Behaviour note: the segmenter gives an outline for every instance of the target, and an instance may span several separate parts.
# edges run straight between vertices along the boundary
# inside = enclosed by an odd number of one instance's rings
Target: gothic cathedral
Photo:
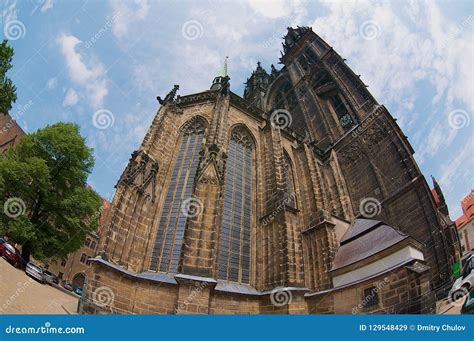
[[[437,294],[450,285],[452,265],[456,258],[445,236],[450,232],[441,223],[429,188],[414,159],[412,147],[390,113],[372,97],[366,86],[333,49],[308,27],[289,28],[284,40],[280,71],[272,65],[270,74],[259,64],[248,79],[243,97],[231,92],[228,74],[216,77],[209,91],[179,96],[177,84],[165,98],[157,97],[161,105],[139,149],[133,153],[127,167],[118,181],[109,217],[100,239],[99,254],[92,262],[92,274],[87,283],[83,311],[90,313],[243,314],[276,313],[433,313]]]

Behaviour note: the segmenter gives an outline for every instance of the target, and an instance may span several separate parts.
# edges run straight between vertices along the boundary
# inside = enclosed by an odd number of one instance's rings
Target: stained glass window
[[[341,126],[345,131],[349,130],[354,124],[353,120],[345,105],[338,94],[336,94],[330,97],[331,103],[335,111]]]
[[[186,210],[182,210],[181,206],[183,202],[191,197],[193,184],[198,164],[199,154],[203,140],[204,132],[204,124],[199,120],[193,118],[184,128],[177,150],[177,156],[172,169],[171,180],[167,189],[165,200],[161,214],[150,266],[150,270],[157,271],[176,273],[180,256],[187,216],[186,215]]]
[[[247,131],[243,128],[239,127],[232,132],[229,148],[229,152],[226,169],[226,173],[224,193],[223,217],[220,234],[217,275],[219,279],[250,284],[250,249],[252,186],[253,160],[253,143]]]

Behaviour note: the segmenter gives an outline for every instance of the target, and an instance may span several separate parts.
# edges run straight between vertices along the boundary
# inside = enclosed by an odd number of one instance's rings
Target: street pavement
[[[46,284],[42,284],[26,275],[24,271],[13,267],[0,256],[0,314],[67,314],[75,311],[78,303],[78,298],[59,289]]]
[[[26,275],[24,271],[13,267],[0,256],[0,314],[74,314],[77,309],[78,299],[75,295],[64,292],[65,289],[54,287],[40,283]],[[460,314],[460,305],[452,305],[446,300],[441,300],[437,305],[437,314]]]

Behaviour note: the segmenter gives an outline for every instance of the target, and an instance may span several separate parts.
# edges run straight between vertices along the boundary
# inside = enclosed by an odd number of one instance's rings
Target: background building
[[[5,113],[0,113],[0,152],[2,152],[9,148],[14,146],[18,144],[21,138],[25,134],[21,127],[17,123],[8,113],[4,114]]]
[[[465,254],[473,250],[474,250],[474,191],[471,189],[471,193],[464,197],[461,203],[463,213],[456,221],[456,225],[458,232],[461,245],[462,253]]]
[[[99,213],[100,214],[99,221],[100,222],[98,230],[96,232],[87,234],[85,243],[80,249],[70,254],[64,260],[53,262],[45,266],[49,271],[58,276],[59,280],[67,280],[73,283],[73,287],[83,288],[87,278],[90,274],[90,264],[89,259],[96,256],[99,239],[99,237],[103,230],[103,224],[110,208],[110,204],[107,200],[102,198],[103,203]]]
[[[433,187],[431,191],[435,204],[439,220],[441,224],[441,229],[444,245],[450,255],[450,264],[453,265],[455,261],[460,259],[462,255],[461,246],[455,222],[451,220],[448,207],[445,200],[443,193],[440,186],[434,177],[432,176]]]
[[[436,299],[445,295],[452,281],[450,268],[456,256],[448,245],[433,196],[413,157],[413,150],[388,110],[373,98],[366,86],[335,51],[308,27],[289,28],[284,40],[281,71],[272,66],[269,74],[259,63],[247,82],[243,98],[230,91],[229,77],[225,73],[214,80],[210,90],[176,97],[178,85],[163,99],[158,97],[161,106],[138,150],[133,153],[127,167],[117,184],[109,218],[99,244],[100,257],[92,261],[92,275],[87,288],[84,308],[86,312],[151,313],[303,313],[400,312],[433,312]]]

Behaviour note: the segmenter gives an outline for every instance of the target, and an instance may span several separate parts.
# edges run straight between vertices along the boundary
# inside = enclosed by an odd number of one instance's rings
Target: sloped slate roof
[[[341,245],[336,254],[331,271],[333,271],[352,264],[372,256],[410,237],[402,233],[381,221],[366,219],[356,219],[341,240]]]
[[[364,233],[366,233],[373,229],[379,225],[383,223],[382,222],[378,220],[366,219],[356,219],[354,223],[350,226],[344,235],[341,240],[341,244],[343,244],[349,241],[354,238],[359,236]]]

